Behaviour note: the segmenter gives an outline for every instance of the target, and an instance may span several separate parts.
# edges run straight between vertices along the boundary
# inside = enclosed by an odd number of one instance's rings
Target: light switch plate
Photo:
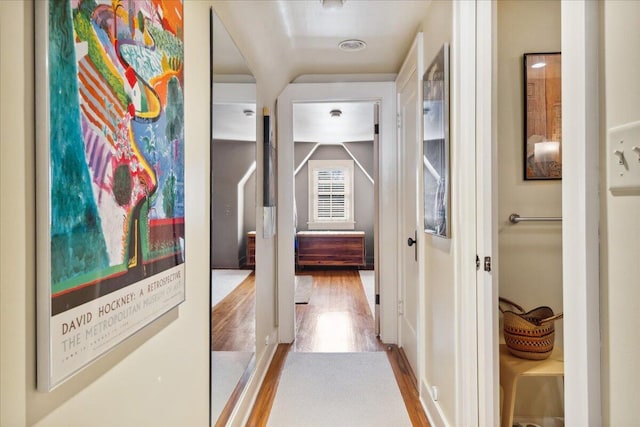
[[[640,194],[640,121],[609,129],[608,135],[607,152],[606,154],[608,173],[608,187],[613,195]]]

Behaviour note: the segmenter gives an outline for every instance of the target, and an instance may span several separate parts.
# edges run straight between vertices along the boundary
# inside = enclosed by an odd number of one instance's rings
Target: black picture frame
[[[524,111],[523,148],[523,180],[558,180],[562,178],[562,135],[561,52],[556,52],[523,53],[523,97]]]
[[[271,129],[271,122],[268,110],[265,108],[263,120],[263,207],[271,207],[275,206],[276,198],[276,178],[275,174],[276,152]]]
[[[450,90],[449,45],[445,43],[427,68],[423,78],[423,140],[424,228],[425,232],[440,237],[451,238],[450,221],[450,156],[449,123],[450,105],[449,94]]]

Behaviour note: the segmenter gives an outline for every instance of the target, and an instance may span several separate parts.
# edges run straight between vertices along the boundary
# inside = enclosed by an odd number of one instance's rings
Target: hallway
[[[385,352],[392,369],[410,419],[413,426],[429,426],[426,416],[420,404],[415,386],[415,379],[401,350],[395,345],[386,346],[376,337],[373,319],[358,272],[354,270],[319,270],[303,272],[313,276],[313,288],[309,304],[296,304],[296,340],[291,344],[280,344],[273,358],[257,398],[247,425],[252,426],[266,426],[273,406],[288,356],[292,354],[308,353],[324,354],[370,352]],[[357,398],[362,401],[363,396]]]

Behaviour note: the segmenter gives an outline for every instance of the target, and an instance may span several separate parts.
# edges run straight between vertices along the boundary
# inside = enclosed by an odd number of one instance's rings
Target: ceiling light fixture
[[[346,0],[320,0],[321,5],[324,9],[333,10],[340,9],[343,5]]]
[[[358,51],[364,49],[367,45],[364,41],[356,39],[350,39],[340,42],[338,46],[341,50],[346,51]]]
[[[329,112],[329,113],[331,117],[341,117],[342,113],[343,112],[339,109],[334,109]]]
[[[250,109],[246,109],[244,110],[243,111],[244,115],[248,117],[253,117],[255,113],[256,112]]]

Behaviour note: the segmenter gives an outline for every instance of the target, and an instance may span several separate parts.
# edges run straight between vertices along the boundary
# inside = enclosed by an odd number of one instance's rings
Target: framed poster
[[[184,192],[183,6],[180,0],[97,1],[93,0],[49,0],[36,3],[37,213],[37,280],[38,390],[50,390],[160,316],[183,302],[185,297]]]
[[[527,53],[523,55],[524,69],[524,97],[525,101],[524,110],[525,135],[524,142],[524,180],[538,180],[561,179],[562,175],[562,111],[561,88],[561,54],[557,52],[551,53]]]
[[[276,192],[276,174],[275,170],[276,156],[276,152],[274,142],[271,122],[268,108],[264,108],[263,125],[263,207],[270,207],[275,206]]]
[[[449,169],[449,45],[444,44],[426,70],[423,80],[424,84],[423,93],[424,98],[423,125],[423,174],[424,196],[424,222],[425,232],[442,237],[450,237],[450,227],[449,210],[450,202],[449,188],[450,184]]]

